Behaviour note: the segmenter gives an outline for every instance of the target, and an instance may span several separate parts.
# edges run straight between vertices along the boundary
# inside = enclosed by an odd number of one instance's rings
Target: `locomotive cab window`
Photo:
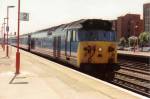
[[[82,41],[116,41],[116,33],[113,31],[107,31],[93,30],[88,31],[84,30],[80,30],[82,31],[79,31],[78,36],[79,40]]]

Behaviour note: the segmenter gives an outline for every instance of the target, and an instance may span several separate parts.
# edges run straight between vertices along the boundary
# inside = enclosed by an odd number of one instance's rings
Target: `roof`
[[[111,30],[112,28],[112,22],[108,21],[108,20],[94,19],[83,19],[76,21],[66,24],[65,24],[62,26],[58,28],[67,29],[83,29],[87,30],[92,29],[96,29]]]
[[[80,19],[82,20],[75,21],[68,24],[67,23],[65,29],[77,29],[82,28],[82,23],[86,21],[88,19]]]
[[[113,29],[112,28],[112,23],[111,22],[107,20],[95,19],[81,19],[79,20],[65,24],[63,24],[56,26],[44,29],[37,31],[35,32],[49,31],[49,32],[54,31],[57,29],[69,30],[70,29],[86,29],[84,30],[94,29],[109,30]]]

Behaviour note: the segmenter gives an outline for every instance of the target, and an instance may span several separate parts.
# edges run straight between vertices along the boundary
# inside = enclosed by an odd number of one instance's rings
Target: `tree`
[[[135,46],[138,42],[138,38],[136,36],[132,36],[128,38],[129,44],[129,46],[135,47]]]
[[[150,43],[150,33],[148,32],[144,32],[140,34],[139,37],[140,45],[142,48],[143,51],[143,48],[145,45]]]

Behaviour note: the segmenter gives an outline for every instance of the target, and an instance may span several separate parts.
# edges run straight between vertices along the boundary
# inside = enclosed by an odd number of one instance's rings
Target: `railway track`
[[[150,67],[149,62],[144,60],[145,61],[141,60],[140,62],[140,60],[136,55],[136,58],[132,58],[132,56],[122,56],[124,57],[119,57],[119,62],[120,70],[115,72],[115,75],[113,80],[112,83],[119,86],[135,92],[141,94],[145,96],[150,97]],[[146,60],[148,60],[147,58]]]
[[[139,70],[144,71],[145,71],[149,72],[150,70],[150,65],[146,63],[134,61],[126,60],[121,59],[120,61],[119,59],[119,65],[122,67],[127,67]]]

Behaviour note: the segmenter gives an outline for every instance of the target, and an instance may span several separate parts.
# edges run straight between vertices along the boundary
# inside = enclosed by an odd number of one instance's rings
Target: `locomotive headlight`
[[[99,50],[100,53],[102,50],[102,48],[97,49]]]

